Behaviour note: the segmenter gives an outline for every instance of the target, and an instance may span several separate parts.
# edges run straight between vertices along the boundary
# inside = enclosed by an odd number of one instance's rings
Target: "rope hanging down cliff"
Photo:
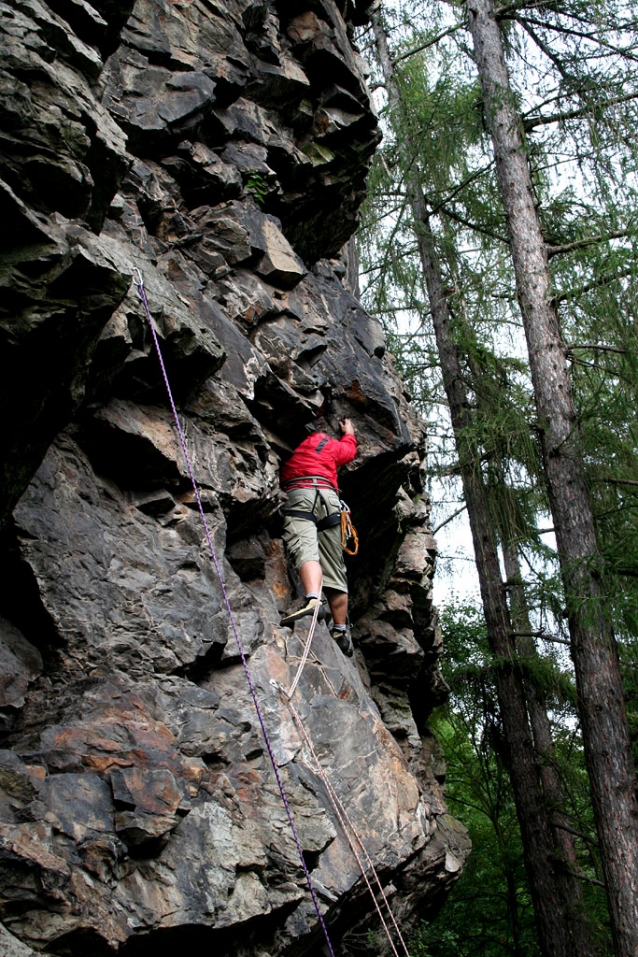
[[[308,658],[319,615],[320,604],[316,603],[298,669],[288,692],[272,678],[271,685],[278,690],[286,702],[302,739],[306,744],[318,774],[322,781],[338,821],[349,845],[371,897],[394,956],[400,957],[378,901],[361,858],[363,856],[375,883],[401,946],[406,957],[411,957],[395,918],[373,862],[346,810],[333,787],[325,770],[321,764],[311,741],[292,700],[300,680]],[[357,850],[357,844],[360,849],[361,855]]]
[[[234,617],[206,518],[197,483],[194,474],[166,370],[158,338],[150,312],[141,271],[137,268],[138,278],[135,283],[144,308],[156,350],[186,465],[189,474],[212,560],[219,583],[250,691],[264,739],[297,849],[316,913],[326,941],[331,957],[335,957],[333,949],[306,862],[282,781],[271,744]]]
[[[272,678],[271,683],[285,699],[302,738],[305,743],[314,762],[315,768],[323,783],[336,816],[359,868],[383,927],[394,957],[399,957],[392,935],[379,904],[356,846],[358,845],[372,875],[404,953],[406,957],[410,957],[408,950],[385,893],[373,862],[345,808],[332,785],[316,753],[310,738],[293,703],[292,699],[300,679],[307,660],[318,617],[319,605],[317,605],[313,617],[299,666],[289,692]]]
[[[158,338],[150,312],[141,271],[137,269],[138,278],[135,282],[146,316],[158,357],[176,428],[201,519],[210,553],[221,590],[263,736],[289,822],[316,913],[331,957],[335,956],[306,862],[264,720],[230,603],[204,510],[169,381]],[[388,927],[380,908],[357,849],[349,832],[349,828],[365,859],[377,885],[405,955],[409,957],[409,953],[393,914],[373,863],[344,807],[333,788],[316,754],[311,741],[292,702],[292,698],[299,682],[308,657],[318,618],[319,607],[317,603],[300,663],[289,692],[272,682],[285,697],[296,725],[312,756],[338,820],[366,883],[395,957],[399,956]],[[347,524],[342,522],[343,545],[352,540],[355,555],[358,543],[355,531],[347,515]]]

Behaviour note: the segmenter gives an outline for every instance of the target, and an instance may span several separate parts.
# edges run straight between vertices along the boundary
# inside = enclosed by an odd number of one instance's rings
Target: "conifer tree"
[[[570,957],[576,953],[575,932],[578,938],[580,956],[592,953],[586,931],[571,905],[569,884],[553,865],[558,852],[553,836],[548,808],[541,785],[528,718],[525,695],[520,669],[516,666],[513,630],[500,571],[496,536],[481,468],[481,457],[471,419],[469,398],[429,217],[416,167],[409,159],[404,137],[403,168],[415,225],[417,245],[427,288],[433,325],[457,447],[460,469],[473,539],[487,628],[493,653],[498,662],[496,674],[500,711],[506,738],[514,793],[523,837],[523,844],[543,953],[555,957]],[[373,12],[373,27],[391,109],[399,126],[402,110],[400,93],[379,11]]]
[[[577,427],[577,418],[564,343],[555,309],[546,247],[540,227],[522,126],[505,63],[502,37],[490,0],[468,0],[467,11],[500,186],[526,336],[543,449],[543,459],[560,560],[580,707],[584,742],[608,894],[614,941],[620,957],[634,957],[638,952],[638,806],[632,754],[617,647],[605,594],[604,576]]]

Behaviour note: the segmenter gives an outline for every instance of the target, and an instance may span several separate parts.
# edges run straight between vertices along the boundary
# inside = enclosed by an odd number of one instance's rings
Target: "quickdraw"
[[[347,554],[351,556],[357,555],[359,548],[358,534],[351,520],[351,511],[347,504],[340,499],[341,513],[340,519],[341,523],[341,542],[343,551]]]

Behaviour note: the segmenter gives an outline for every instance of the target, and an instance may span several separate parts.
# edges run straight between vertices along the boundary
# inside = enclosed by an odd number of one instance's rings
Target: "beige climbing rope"
[[[360,837],[343,804],[336,793],[315,751],[309,736],[292,701],[284,689],[280,687],[281,692],[288,698],[287,702],[296,725],[306,744],[314,762],[318,773],[326,789],[334,811],[362,875],[365,883],[371,896],[390,945],[395,957],[400,957],[363,863],[352,839],[351,834],[358,845],[372,875],[404,953],[406,957],[410,957],[409,952],[395,918],[375,867]]]
[[[301,660],[289,692],[286,693],[287,697],[291,698],[296,690],[308,657],[318,618],[319,610],[321,606],[321,600],[319,600],[315,606],[312,619],[309,630]]]
[[[334,789],[315,751],[311,740],[296,709],[292,700],[308,658],[317,623],[320,602],[315,608],[299,666],[288,692],[278,682],[270,681],[280,692],[288,704],[294,721],[308,749],[320,777],[323,783],[336,816],[352,852],[375,906],[394,956],[399,957],[399,953],[368,876],[368,870],[372,875],[404,953],[407,957],[411,957],[391,908],[372,860],[346,810]],[[367,871],[362,860],[361,854],[368,865]],[[360,847],[361,856],[354,843]]]

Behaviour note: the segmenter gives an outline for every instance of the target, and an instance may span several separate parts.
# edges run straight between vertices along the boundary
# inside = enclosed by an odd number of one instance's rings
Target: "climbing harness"
[[[242,662],[250,692],[284,806],[316,913],[331,957],[335,955],[308,868],[278,767],[259,703],[230,603],[204,510],[173,396],[145,291],[141,270],[137,269],[138,278],[135,283],[144,308],[158,357],[171,408],[193,490],[204,529],[207,542],[226,608]]]
[[[327,477],[318,475],[308,474],[309,475],[297,476],[289,479],[282,483],[282,487],[284,491],[289,491],[294,488],[307,488],[311,487],[327,489],[336,492],[337,490]]]
[[[340,500],[341,511],[340,513],[341,535],[341,543],[343,551],[347,554],[352,556],[357,555],[359,548],[359,541],[357,532],[351,520],[351,511],[347,504],[342,500]]]
[[[143,305],[156,350],[187,469],[194,493],[208,546],[238,649],[255,709],[286,813],[315,910],[331,957],[335,955],[308,868],[267,730],[226,588],[208,524],[169,381],[156,330],[151,316],[141,271],[136,268],[138,278],[134,281]],[[292,700],[307,661],[318,618],[320,603],[315,606],[309,631],[296,675],[288,692],[272,678],[271,683],[285,697],[296,725],[312,757],[344,834],[356,860],[380,918],[395,957],[399,955],[353,839],[359,847],[377,886],[406,957],[410,956],[372,861],[346,811],[322,767]],[[330,527],[342,523],[342,546],[352,539],[354,551],[347,552],[355,555],[359,545],[356,531],[349,520],[350,509],[341,501],[341,512],[329,517],[338,519]],[[308,513],[300,513],[297,517],[316,518]],[[344,538],[344,512],[346,516],[346,538]],[[318,486],[315,495],[321,495]],[[313,506],[313,514],[317,501],[317,497]]]
[[[315,510],[319,501],[322,501],[327,511],[328,507],[319,490],[317,487],[311,511],[305,511],[298,509],[291,509],[281,508],[281,514],[286,517],[293,517],[314,522],[317,528],[317,532],[320,533],[325,531],[340,524],[341,520],[339,512],[328,514],[323,519],[318,519],[315,514]]]
[[[359,546],[358,534],[351,520],[351,511],[348,505],[340,498],[340,511],[329,514],[320,520],[316,517],[315,512],[318,502],[322,500],[327,511],[328,507],[321,493],[322,488],[336,491],[328,479],[321,476],[308,475],[291,479],[282,484],[283,490],[287,492],[295,489],[310,488],[315,488],[315,496],[311,510],[291,509],[284,508],[280,509],[280,515],[314,522],[319,533],[340,525],[341,529],[341,543],[343,551],[347,554],[353,556],[358,554]]]

